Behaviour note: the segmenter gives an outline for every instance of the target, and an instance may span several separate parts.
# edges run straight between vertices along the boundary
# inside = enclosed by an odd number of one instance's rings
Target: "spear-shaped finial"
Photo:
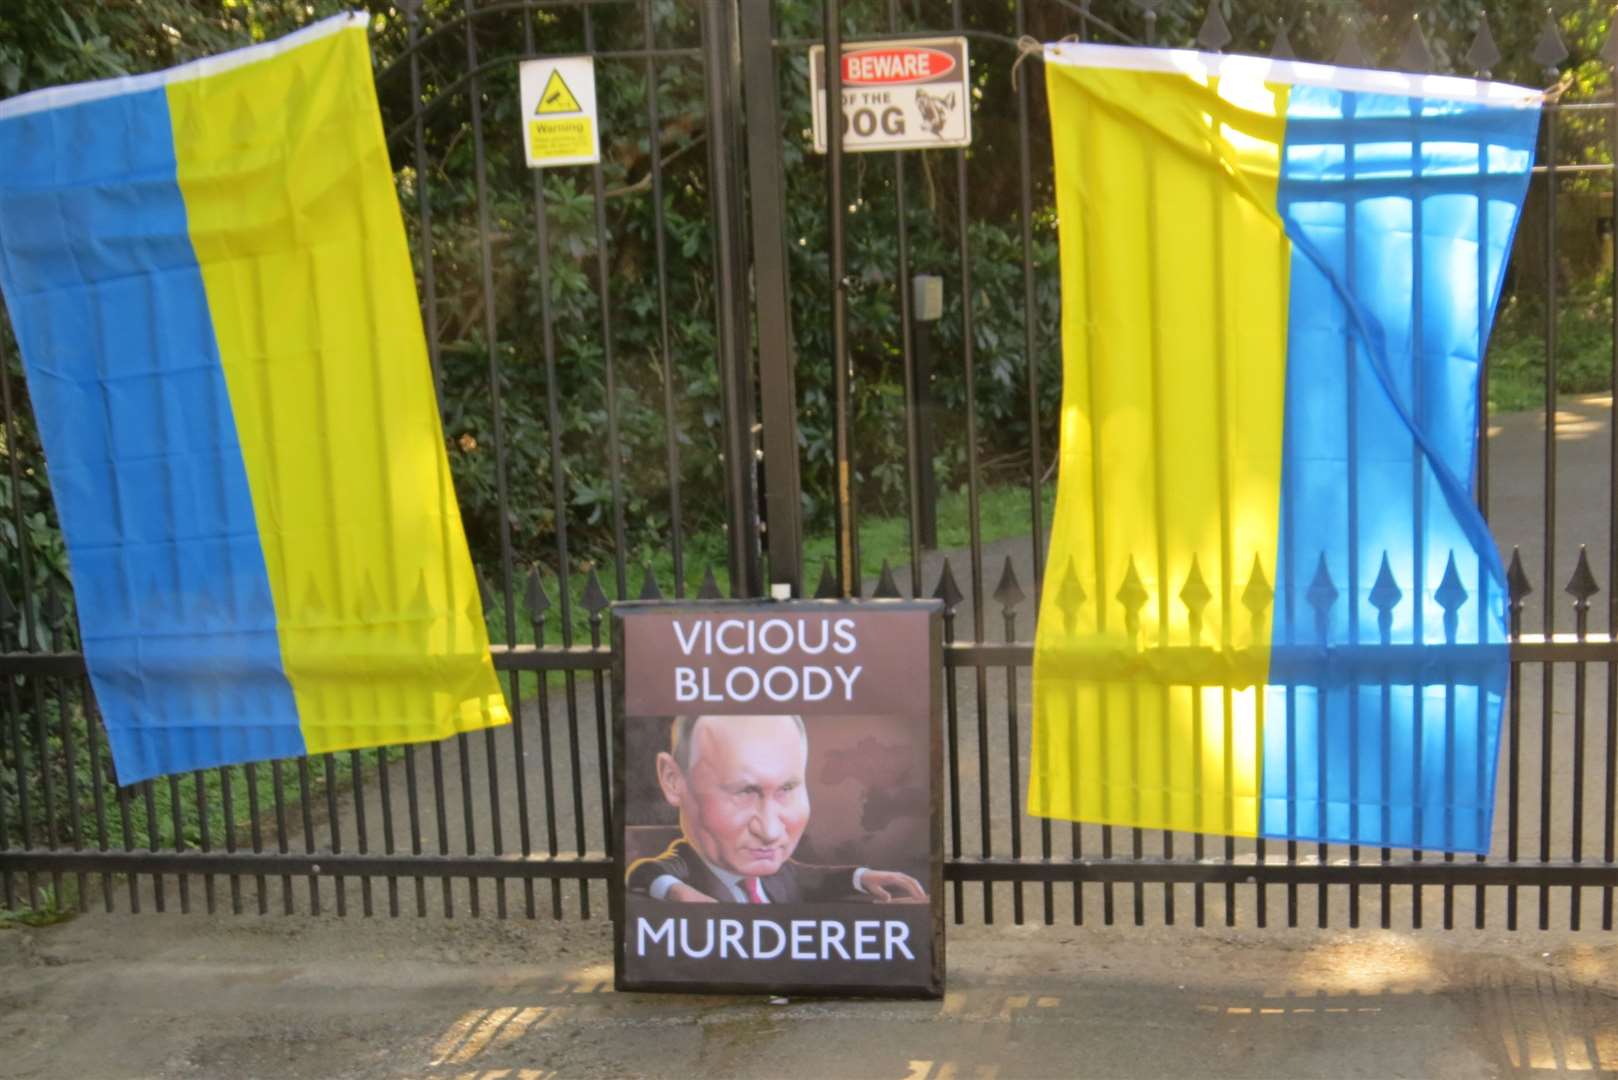
[[[1328,636],[1330,611],[1340,594],[1331,576],[1325,554],[1321,551],[1317,564],[1317,568],[1305,595],[1306,600],[1315,613],[1315,626],[1317,639],[1322,643],[1326,642]]]
[[[581,597],[581,602],[588,614],[590,621],[594,622],[600,619],[603,611],[609,606],[610,601],[602,586],[596,567],[593,563],[590,567],[584,591]]]
[[[1343,35],[1337,51],[1333,58],[1333,63],[1338,66],[1363,68],[1370,66],[1370,59],[1364,48],[1357,18],[1351,17],[1345,20]]]
[[[934,593],[934,597],[943,601],[946,616],[952,616],[956,608],[964,597],[956,582],[950,561],[945,558],[940,578]]]
[[[1065,626],[1070,632],[1073,628],[1078,611],[1087,598],[1076,571],[1074,560],[1070,557],[1067,561],[1056,597],[1057,605],[1062,614]]]
[[[1201,572],[1199,559],[1195,554],[1186,581],[1179,594],[1179,598],[1186,607],[1188,614],[1190,643],[1194,646],[1199,645],[1203,626],[1204,611],[1213,596]]]
[[[1260,556],[1255,554],[1248,582],[1243,591],[1241,598],[1243,604],[1249,611],[1255,626],[1262,622],[1273,601],[1274,591],[1265,574]]]
[[[1580,545],[1578,561],[1571,577],[1565,588],[1566,593],[1573,597],[1576,615],[1582,627],[1590,608],[1590,601],[1600,590],[1589,564],[1585,545]]]
[[[643,578],[637,599],[644,601],[653,601],[663,599],[659,584],[650,564],[644,564],[643,569]]]
[[[895,580],[888,560],[884,558],[879,579],[873,594],[873,598],[896,599],[901,598],[900,590]]]
[[[1446,642],[1452,644],[1458,639],[1458,612],[1470,595],[1460,579],[1453,550],[1448,558],[1444,574],[1434,595],[1436,600],[1444,611],[1444,625]]]
[[[1402,70],[1417,73],[1425,73],[1430,71],[1433,65],[1432,54],[1421,28],[1419,12],[1412,16],[1410,29],[1401,48],[1398,64]]]
[[[1480,78],[1489,78],[1502,56],[1494,38],[1487,17],[1487,12],[1482,12],[1480,18],[1476,35],[1466,55],[1465,59]]]
[[[1547,78],[1558,78],[1561,63],[1567,59],[1569,53],[1565,43],[1561,36],[1553,11],[1547,7],[1546,17],[1541,33],[1532,55],[1545,71]]]
[[[814,595],[814,599],[835,599],[839,594],[839,587],[829,559],[822,559],[821,572]]]
[[[1378,611],[1378,623],[1382,644],[1391,644],[1392,612],[1402,598],[1402,591],[1394,578],[1386,551],[1380,565],[1379,571],[1369,595],[1370,602]]]
[[[994,599],[1006,610],[1014,608],[1026,598],[1015,573],[1011,557],[1006,555],[1001,576],[993,594]]]
[[[1124,607],[1126,631],[1133,638],[1141,629],[1140,611],[1149,597],[1138,574],[1134,558],[1131,555],[1124,580],[1116,596],[1117,601]]]
[[[1278,25],[1277,31],[1270,54],[1272,59],[1288,61],[1295,59],[1295,53],[1289,38],[1285,21],[1283,20]]]
[[[1220,0],[1210,0],[1205,18],[1199,30],[1196,40],[1200,48],[1213,52],[1218,52],[1233,39],[1222,14]]]

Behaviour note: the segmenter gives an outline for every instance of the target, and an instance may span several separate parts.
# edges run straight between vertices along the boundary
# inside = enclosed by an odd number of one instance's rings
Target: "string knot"
[[[1019,69],[1023,62],[1031,55],[1042,55],[1045,45],[1033,36],[1023,35],[1018,40],[1016,44],[1018,55],[1012,66],[1010,74],[1014,92],[1021,92]]]

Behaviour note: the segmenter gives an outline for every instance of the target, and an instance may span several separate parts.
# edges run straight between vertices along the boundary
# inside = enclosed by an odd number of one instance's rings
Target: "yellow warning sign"
[[[580,117],[571,119],[529,120],[529,160],[540,161],[563,158],[591,158],[595,151],[591,117]]]
[[[522,128],[511,133],[522,141],[527,166],[541,168],[599,163],[599,116],[592,56],[524,60],[519,67],[519,109],[515,117]]]
[[[535,115],[578,113],[584,110],[564,80],[559,68],[552,70],[543,90],[538,104],[535,110]]]

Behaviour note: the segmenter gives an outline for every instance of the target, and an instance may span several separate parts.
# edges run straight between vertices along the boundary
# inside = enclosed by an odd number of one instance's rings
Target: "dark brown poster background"
[[[621,700],[615,726],[618,850],[617,982],[621,988],[935,995],[942,992],[943,944],[939,777],[942,751],[937,720],[939,626],[937,602],[876,601],[620,605],[614,685]],[[684,903],[654,900],[641,889],[622,890],[625,872],[639,859],[657,857],[682,838],[677,810],[667,802],[657,779],[656,757],[670,748],[672,722],[676,716],[801,715],[807,739],[808,820],[790,860],[830,879],[855,867],[908,874],[926,889],[928,903],[881,903],[860,892],[795,903]],[[777,697],[794,682],[824,699],[734,700],[725,687],[747,696],[756,684],[742,666],[768,679]],[[717,640],[700,630],[703,622],[728,628]],[[712,700],[677,700],[699,688]],[[788,648],[783,622],[790,624],[796,641]]]
[[[936,602],[874,601],[867,605],[813,601],[713,608],[623,605],[623,654],[634,662],[626,664],[623,715],[644,717],[695,711],[720,714],[796,713],[802,715],[909,714],[931,689],[926,682],[930,612],[940,609]],[[772,668],[843,670],[861,669],[851,697],[844,696],[841,679],[833,674],[833,693],[823,700],[773,701],[763,694],[751,700],[677,700],[678,668],[701,668],[711,688],[721,688],[733,669],[747,667],[766,672]],[[813,654],[795,646],[774,654],[766,648],[780,641],[775,624],[787,624],[812,645],[828,642],[824,650]],[[712,623],[716,634],[713,652],[703,652],[699,644],[689,656],[682,651],[681,633],[690,633],[704,620]],[[748,635],[725,623],[755,624],[755,653],[735,656],[723,651],[724,644],[746,642]],[[852,652],[841,652],[851,636],[857,647]]]

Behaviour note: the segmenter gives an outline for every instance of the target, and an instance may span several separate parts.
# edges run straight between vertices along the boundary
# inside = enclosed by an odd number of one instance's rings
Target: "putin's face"
[[[670,754],[659,755],[659,777],[666,799],[679,809],[682,830],[686,838],[710,864],[748,878],[773,875],[792,856],[810,816],[810,805],[805,782],[807,747],[797,719],[790,716],[704,716],[692,727],[688,769],[681,770]]]

